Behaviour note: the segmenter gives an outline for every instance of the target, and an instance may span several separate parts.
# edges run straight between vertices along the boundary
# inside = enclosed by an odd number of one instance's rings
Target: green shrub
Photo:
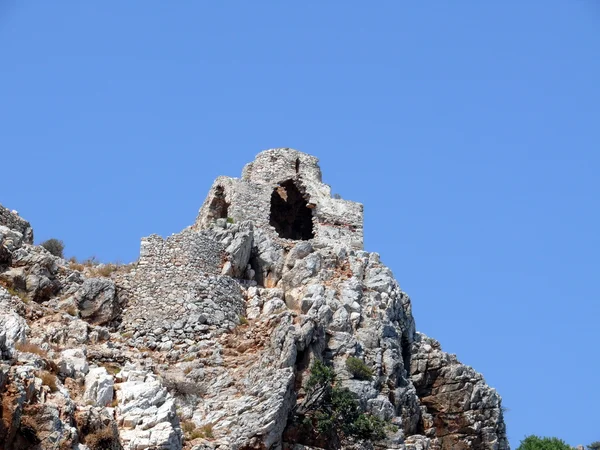
[[[335,385],[335,371],[318,360],[312,367],[306,386],[306,395],[305,400],[297,415],[300,422],[306,429],[316,429],[321,435],[328,436],[335,435],[341,440],[347,437],[353,437],[361,439],[381,439],[385,437],[386,431],[386,422],[372,415],[362,412],[358,401],[353,393],[349,389],[340,387]]]
[[[226,221],[227,221],[228,224],[232,224],[234,223],[234,219],[231,217],[227,217]]]
[[[309,391],[314,389],[315,387],[319,387],[331,384],[335,378],[335,374],[332,368],[328,367],[320,361],[316,361],[312,367],[310,373],[310,377],[307,383],[307,388]]]
[[[40,245],[53,255],[57,257],[63,258],[64,244],[62,240],[54,239],[56,238],[51,238],[41,243]]]
[[[351,373],[353,377],[362,380],[371,380],[373,376],[373,372],[360,358],[354,357],[349,357],[346,361],[346,366],[347,370]]]
[[[386,423],[381,419],[373,415],[364,413],[359,415],[352,425],[353,427],[353,432],[352,434],[360,438],[380,440],[384,438],[386,434]]]
[[[600,441],[596,441],[592,443],[588,445],[587,446],[588,450],[600,450]]]
[[[554,437],[549,438],[545,437],[541,438],[534,435],[530,435],[520,442],[520,444],[517,450],[574,450],[573,448],[564,442],[564,441]]]

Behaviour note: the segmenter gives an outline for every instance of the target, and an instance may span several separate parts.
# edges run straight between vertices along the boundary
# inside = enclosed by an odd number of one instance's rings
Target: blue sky
[[[410,2],[389,1],[269,2],[148,1],[108,2],[1,0],[0,5],[0,168],[2,175],[0,204],[16,209],[34,225],[37,241],[57,236],[65,241],[67,255],[125,261],[137,259],[140,237],[154,233],[169,235],[192,223],[211,183],[217,175],[239,176],[243,165],[265,148],[292,147],[320,157],[325,182],[345,198],[365,203],[366,250],[379,252],[412,298],[418,329],[440,340],[444,348],[481,372],[503,397],[509,437],[514,448],[526,434],[557,436],[576,446],[600,439],[598,424],[600,356],[599,296],[600,96],[600,5],[594,0]]]

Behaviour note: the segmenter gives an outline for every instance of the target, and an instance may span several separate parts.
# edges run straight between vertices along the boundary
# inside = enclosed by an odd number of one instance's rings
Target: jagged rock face
[[[442,352],[439,342],[419,334],[413,346],[411,358],[411,378],[421,402],[425,409],[422,420],[424,434],[432,437],[439,436],[440,445],[442,450],[481,448],[507,448],[508,444],[505,435],[505,427],[500,403],[501,399],[494,389],[489,388],[485,383],[482,376],[470,367],[460,364],[456,357]]]
[[[362,251],[362,205],[333,198],[314,157],[289,149],[266,150],[244,168],[242,179],[217,178],[193,226],[165,239],[155,235],[143,239],[139,264],[101,277],[95,267],[74,270],[68,263],[31,244],[26,223],[12,213],[0,214],[0,293],[0,394],[1,398],[0,449],[90,449],[286,449],[303,450],[323,448],[432,450],[451,449],[508,450],[500,398],[480,375],[440,349],[439,343],[416,332],[410,301],[377,254]],[[315,361],[322,361],[335,372],[337,386],[351,390],[362,411],[390,423],[385,438],[373,442],[345,436],[336,438],[304,428],[298,414],[310,405],[307,382]],[[346,365],[349,357],[359,358],[373,375],[360,378]]]
[[[0,226],[3,226],[12,231],[20,234],[24,243],[33,244],[33,230],[29,222],[21,218],[16,211],[11,211],[1,205],[0,206]]]

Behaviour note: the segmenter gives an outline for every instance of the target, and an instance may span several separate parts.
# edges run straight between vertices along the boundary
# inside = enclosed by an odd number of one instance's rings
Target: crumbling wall
[[[212,227],[215,221],[212,205],[222,195],[228,205],[228,217],[236,223],[247,220],[253,220],[256,226],[271,231],[274,237],[291,240],[301,240],[310,239],[323,245],[337,245],[344,244],[354,249],[363,249],[363,206],[358,203],[332,197],[330,187],[322,182],[321,171],[316,157],[291,149],[283,148],[263,151],[250,163],[245,166],[240,179],[220,177],[214,183],[205,202],[200,210],[194,229],[198,230]],[[312,211],[312,229],[310,233],[282,233],[277,228],[278,219],[273,217],[273,201],[279,201],[274,194],[291,183],[300,190],[307,207]],[[306,220],[301,228],[308,228]]]
[[[203,232],[198,232],[188,229],[164,239],[156,234],[143,239],[140,258],[134,280],[130,303],[123,317],[122,328],[135,345],[167,351],[176,348],[183,352],[189,349],[191,341],[201,340],[218,330],[224,331],[235,327],[239,322],[239,317],[246,311],[239,284],[229,277],[220,275],[226,256],[222,245]]]

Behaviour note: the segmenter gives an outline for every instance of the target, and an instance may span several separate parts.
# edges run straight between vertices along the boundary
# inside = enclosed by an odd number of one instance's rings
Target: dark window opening
[[[276,230],[280,237],[287,239],[300,240],[308,240],[314,237],[312,217],[312,212],[302,194],[292,180],[288,180],[276,188],[273,192],[271,198],[271,206],[270,223]]]
[[[297,175],[299,173],[300,165],[300,161],[298,157],[295,162],[295,171]]]
[[[229,203],[226,202],[224,188],[221,186],[217,186],[215,190],[214,196],[209,206],[208,216],[211,220],[215,220],[221,218],[228,218],[228,213]]]

